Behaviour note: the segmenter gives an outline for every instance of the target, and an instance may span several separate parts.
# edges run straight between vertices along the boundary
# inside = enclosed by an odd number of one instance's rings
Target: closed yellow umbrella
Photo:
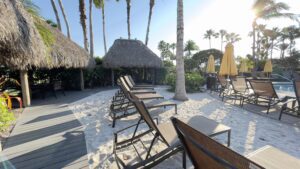
[[[241,65],[239,72],[242,73],[248,72],[248,69],[247,64],[245,60],[242,60]]]
[[[269,73],[273,72],[272,71],[272,64],[271,60],[267,60],[267,61],[264,67],[264,72]]]
[[[233,76],[238,75],[237,68],[234,58],[234,48],[232,44],[230,43],[229,42],[226,46],[224,54],[222,60],[220,68],[220,70],[219,74],[222,75]]]
[[[215,73],[215,65],[214,56],[212,55],[210,55],[207,63],[207,68],[206,72],[209,73]]]

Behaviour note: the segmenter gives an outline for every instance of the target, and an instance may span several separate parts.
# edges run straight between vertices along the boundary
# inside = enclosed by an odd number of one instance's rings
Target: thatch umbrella
[[[161,68],[163,65],[162,60],[153,52],[145,45],[140,41],[139,40],[117,39],[104,57],[103,60],[103,65],[107,68],[111,68],[112,70],[116,68]],[[114,79],[113,70],[112,73],[112,81],[114,84]]]
[[[42,20],[38,18],[34,18],[27,12],[19,1],[15,0],[1,0],[0,5],[0,64],[4,65],[12,69],[20,70],[20,75],[23,99],[24,105],[26,106],[30,105],[30,98],[27,71],[33,67],[40,68],[47,68],[62,67],[71,68],[69,67],[77,68],[81,68],[94,65],[93,59],[89,57],[88,53],[85,50],[68,39],[56,29],[51,27]],[[50,35],[45,41],[45,33]]]

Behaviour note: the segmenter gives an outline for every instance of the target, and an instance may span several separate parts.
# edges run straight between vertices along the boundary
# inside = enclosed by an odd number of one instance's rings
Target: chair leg
[[[227,138],[228,136],[227,140],[228,138],[227,143],[227,147],[230,147],[231,139],[231,130],[229,130],[228,133]]]
[[[186,154],[184,149],[182,152],[182,165],[184,166],[181,166],[185,169],[186,169],[187,165],[186,167]]]
[[[159,134],[155,133],[153,140],[152,140],[149,148],[146,156],[146,158],[147,160],[149,156],[152,148],[155,141],[158,136],[158,135]]]
[[[177,112],[177,104],[175,104],[175,114],[179,114]]]

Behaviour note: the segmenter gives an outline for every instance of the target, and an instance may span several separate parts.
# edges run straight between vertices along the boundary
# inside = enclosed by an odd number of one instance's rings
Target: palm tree
[[[289,8],[290,7],[286,4],[282,2],[276,3],[275,0],[256,0],[252,8],[255,12],[255,17],[252,23],[253,35],[253,46],[252,53],[254,58],[256,58],[256,62],[256,66],[257,66],[258,60],[256,57],[255,49],[256,37],[256,31],[255,29],[257,25],[257,20],[260,19],[268,20],[269,19],[281,17],[285,17],[293,19],[296,19],[296,16],[294,14],[288,13],[282,13],[283,10],[288,10]]]
[[[211,38],[213,37],[217,38],[218,37],[218,33],[214,32],[214,30],[210,29],[209,30],[208,29],[204,35],[204,39],[209,39],[209,46],[211,50]]]
[[[152,12],[155,2],[155,0],[150,0],[150,6],[148,20],[148,24],[147,28],[146,35],[145,45],[147,46],[149,38],[150,26],[152,14]]]
[[[57,25],[59,30],[61,31],[61,25],[59,16],[56,5],[54,1],[55,0],[51,0],[51,4],[56,17]]]
[[[235,33],[229,33],[228,35],[227,33],[225,37],[227,42],[234,43],[240,41],[241,39],[240,35]]]
[[[196,43],[192,40],[188,40],[185,45],[184,51],[187,51],[188,52],[188,56],[190,57],[192,53],[191,52],[195,50],[199,50],[199,48]]]
[[[184,25],[183,18],[183,0],[178,0],[177,3],[177,36],[176,59],[176,85],[174,99],[183,101],[188,100],[186,92],[185,83],[184,63],[183,59],[184,51]]]
[[[171,43],[169,47],[172,49],[172,52],[175,56],[176,43]]]
[[[291,57],[293,52],[292,51],[292,50],[295,44],[295,39],[300,38],[300,29],[293,25],[294,26],[290,26],[284,29],[286,30],[282,32],[286,32],[288,38],[290,42],[288,43],[290,43],[289,46],[289,52]]]
[[[93,0],[89,0],[89,22],[90,26],[89,24],[90,32],[90,57],[93,57],[94,55],[94,44],[93,37],[94,39],[93,34],[93,25],[92,14],[92,10]]]
[[[221,43],[221,50],[223,53],[223,44],[224,40],[223,42],[224,37],[227,33],[227,31],[222,29],[219,31],[219,32]]]
[[[97,9],[98,8],[100,9],[101,7],[102,15],[102,24],[103,36],[104,50],[106,55],[107,51],[106,38],[105,19],[105,5],[104,0],[94,0],[94,3]]]
[[[280,58],[283,59],[285,56],[285,50],[288,48],[289,44],[285,43],[280,43],[282,44],[278,44],[280,45],[278,46],[281,52],[280,54]]]
[[[131,0],[126,0],[127,8],[127,23],[128,35],[128,39],[132,38],[131,37],[130,24],[130,16],[131,4]],[[121,0],[116,0],[118,2]]]
[[[69,24],[67,18],[66,13],[65,15],[64,7],[62,3],[62,0],[58,0],[61,11],[63,15],[64,20],[67,28],[67,35],[69,39],[71,39],[70,30]]]
[[[83,31],[84,43],[84,47],[87,52],[88,50],[88,42],[87,33],[87,29],[86,18],[87,20],[85,5],[85,1],[83,0],[79,0],[79,5],[80,17],[80,21]]]
[[[266,29],[265,31],[265,34],[268,38],[269,36],[270,42],[270,59],[272,59],[273,51],[274,47],[276,44],[275,42],[276,40],[279,36],[279,28],[275,27],[271,30],[270,29]]]

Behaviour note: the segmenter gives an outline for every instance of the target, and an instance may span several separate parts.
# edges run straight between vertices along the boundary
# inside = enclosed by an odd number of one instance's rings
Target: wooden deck
[[[6,169],[8,168],[3,166],[11,164],[18,169],[26,169],[47,168],[51,169],[68,168],[89,168],[87,154],[85,138],[83,128],[80,123],[69,109],[68,104],[90,95],[100,90],[87,90],[82,92],[68,92],[67,96],[59,95],[57,99],[51,96],[47,97],[43,100],[38,100],[33,102],[33,106],[24,109],[23,113],[18,119],[17,123],[10,136],[4,146],[2,154],[8,160],[2,163],[0,169]]]

